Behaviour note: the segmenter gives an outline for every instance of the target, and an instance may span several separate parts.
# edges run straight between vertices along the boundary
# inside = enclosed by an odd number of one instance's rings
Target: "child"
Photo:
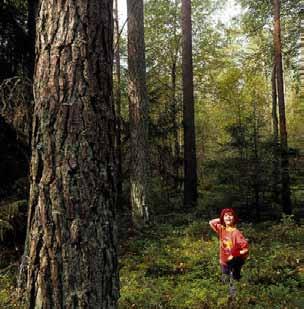
[[[226,208],[221,211],[220,218],[214,219],[209,222],[212,229],[218,234],[220,242],[220,263],[222,272],[224,276],[222,278],[227,277],[232,273],[233,279],[238,280],[241,278],[240,272],[246,258],[247,258],[249,250],[247,241],[242,234],[236,227],[236,223],[238,222],[238,218],[234,210],[230,208]]]

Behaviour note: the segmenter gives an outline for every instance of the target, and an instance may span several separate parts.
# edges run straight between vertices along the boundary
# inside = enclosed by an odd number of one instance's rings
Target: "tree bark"
[[[279,111],[279,121],[280,135],[281,157],[282,184],[282,188],[281,201],[284,214],[291,214],[292,212],[290,193],[289,163],[288,158],[288,150],[287,133],[286,124],[285,109],[284,86],[283,74],[282,57],[281,37],[280,16],[280,0],[274,0],[273,4],[274,18],[274,37],[275,59],[277,82],[278,103]]]
[[[112,68],[113,58],[112,43],[113,37],[112,0],[56,1],[40,0],[37,9],[36,65],[34,81],[34,94],[35,102],[33,122],[30,199],[29,204],[27,237],[25,253],[28,262],[26,276],[27,287],[26,294],[28,308],[116,308],[118,296],[118,279],[115,216],[115,201],[116,191],[115,174],[116,170],[114,148],[115,126],[114,111],[112,99]]]
[[[189,208],[195,206],[197,201],[197,170],[196,156],[195,133],[194,110],[193,76],[192,53],[192,34],[191,11],[191,0],[182,0],[182,35],[183,39],[182,46],[182,57],[183,79],[183,110],[184,132],[184,207]]]
[[[148,153],[148,100],[146,84],[145,46],[144,37],[144,13],[143,0],[127,0],[128,29],[128,70],[129,76],[128,84],[129,106],[131,145],[131,200],[133,221],[136,226],[141,226],[149,221],[148,181],[149,174]]]

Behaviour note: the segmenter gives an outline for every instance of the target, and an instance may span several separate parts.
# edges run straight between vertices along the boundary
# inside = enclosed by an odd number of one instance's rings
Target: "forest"
[[[0,0],[0,308],[41,309],[128,309],[206,309],[211,308],[304,309],[304,3],[300,0],[38,0]]]

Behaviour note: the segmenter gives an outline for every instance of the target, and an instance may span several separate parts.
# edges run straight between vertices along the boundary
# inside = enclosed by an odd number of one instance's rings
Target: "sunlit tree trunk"
[[[283,74],[282,57],[281,38],[280,15],[280,0],[274,0],[273,4],[274,18],[274,37],[275,59],[277,83],[278,104],[279,110],[279,123],[280,135],[281,157],[282,184],[281,201],[284,214],[291,214],[292,210],[291,206],[290,191],[289,165],[288,158],[288,150],[287,133],[285,111],[284,85]]]
[[[194,110],[193,74],[192,55],[192,34],[191,11],[191,0],[182,0],[182,36],[183,38],[182,47],[183,88],[183,111],[184,133],[184,207],[189,208],[195,206],[197,201],[197,171],[196,154],[195,133]]]
[[[35,100],[32,141],[31,182],[26,250],[27,266],[23,264],[26,274],[26,283],[27,308],[116,308],[118,296],[118,280],[114,200],[116,195],[114,146],[115,124],[112,91],[113,33],[112,0],[84,0],[79,2],[40,0],[37,9],[37,19],[36,61],[34,81],[34,94]]]
[[[128,84],[129,106],[131,145],[131,176],[130,180],[131,190],[131,200],[133,221],[136,226],[141,226],[149,221],[148,181],[149,173],[148,146],[148,101],[146,85],[145,45],[144,38],[144,15],[143,0],[127,0],[128,29]]]

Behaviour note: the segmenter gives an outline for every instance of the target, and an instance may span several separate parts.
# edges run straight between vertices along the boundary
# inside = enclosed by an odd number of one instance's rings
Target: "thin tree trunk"
[[[148,179],[149,175],[148,144],[148,100],[146,84],[145,46],[144,37],[144,13],[143,0],[127,0],[128,29],[128,63],[129,79],[128,84],[129,106],[131,145],[131,176],[130,180],[131,188],[131,200],[133,221],[136,226],[141,226],[149,221]]]
[[[272,84],[272,115],[273,133],[273,139],[274,143],[278,144],[279,138],[278,124],[277,107],[277,95],[276,76],[276,66],[274,63],[272,74],[272,80],[271,78]]]
[[[113,53],[112,0],[83,0],[76,5],[74,1],[60,1],[41,0],[37,8],[37,17],[36,66],[34,82],[34,92],[35,102],[33,126],[31,172],[31,182],[26,250],[28,265],[22,265],[26,271],[27,291],[27,308],[116,308],[118,296],[118,279],[115,216],[115,204],[116,188],[114,143],[115,131],[114,109],[112,99],[112,69]]]
[[[114,25],[115,29],[115,47],[114,51],[115,61],[116,83],[115,99],[116,103],[116,108],[117,130],[117,140],[116,144],[117,148],[117,179],[118,179],[117,183],[118,205],[119,208],[122,209],[122,155],[121,132],[121,81],[120,58],[120,38],[119,25],[118,6],[118,2],[119,1],[115,0],[115,11],[114,9],[115,16],[114,21],[115,21]]]
[[[273,169],[272,176],[273,178],[272,182],[273,186],[272,185],[273,197],[274,201],[278,202],[279,201],[279,197],[278,182],[280,181],[279,168],[279,155],[280,157],[279,148],[279,137],[278,126],[277,105],[277,96],[276,75],[276,66],[274,62],[274,64],[272,74],[272,80],[271,78],[272,84],[272,115],[273,137]]]
[[[182,42],[183,49],[182,53],[183,81],[183,110],[184,118],[183,116],[184,126],[184,207],[188,208],[196,206],[197,198],[197,171],[196,154],[195,133],[194,110],[193,76],[192,53],[192,34],[191,11],[191,0],[182,0],[182,28],[183,44]]]
[[[280,0],[274,0],[274,36],[275,56],[276,62],[275,60],[277,79],[277,91],[278,95],[279,117],[281,156],[282,185],[282,206],[284,214],[291,214],[292,212],[290,194],[290,185],[289,170],[288,151],[287,132],[286,125],[285,108],[284,87],[282,58],[280,18]]]

